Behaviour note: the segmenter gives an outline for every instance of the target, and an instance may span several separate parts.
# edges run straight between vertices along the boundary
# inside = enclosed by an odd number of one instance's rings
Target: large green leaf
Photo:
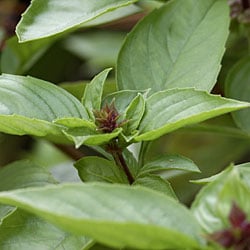
[[[228,97],[237,99],[243,101],[249,101],[250,103],[250,86],[249,82],[250,76],[250,58],[249,56],[239,61],[230,71],[226,79],[226,94]],[[237,125],[243,130],[250,134],[250,108],[244,110],[233,113],[233,117]]]
[[[120,166],[116,166],[114,162],[106,159],[94,156],[89,156],[91,157],[84,157],[75,163],[74,165],[77,169],[80,177],[84,182],[92,182],[97,181],[115,183],[127,183],[127,179],[123,172],[119,167]]]
[[[3,250],[66,250],[81,250],[92,241],[82,236],[76,236],[72,234],[68,233],[41,219],[35,216],[25,212],[21,210],[17,210],[15,213],[4,219],[0,227],[0,249]]]
[[[99,242],[118,248],[127,246],[138,249],[183,249],[183,246],[190,249],[195,249],[201,246],[200,228],[189,211],[179,203],[170,197],[154,191],[140,187],[131,187],[114,184],[71,184],[57,185],[44,188],[32,188],[23,190],[4,192],[0,193],[0,202],[7,204],[14,205],[33,213],[65,229],[74,233],[83,234],[92,237]]]
[[[229,99],[223,98],[219,96],[211,95],[206,92],[188,88],[186,89],[172,89],[159,92],[149,97],[146,102],[146,108],[141,122],[138,129],[140,133],[135,139],[136,141],[147,140],[152,140],[172,131],[190,124],[197,123],[216,116],[242,108],[249,107],[250,104]]]
[[[51,36],[78,27],[87,22],[105,13],[127,5],[131,4],[137,0],[104,0],[100,1],[96,0],[73,0],[69,1],[65,0],[33,0],[29,7],[23,15],[21,20],[18,25],[16,30],[18,38],[22,42],[38,39]]]
[[[204,1],[190,0],[175,0],[168,3],[159,9],[154,11],[141,22],[136,27],[128,36],[120,53],[118,60],[117,76],[119,89],[144,89],[151,88],[153,93],[167,88],[186,87],[193,87],[204,90],[210,91],[216,82],[216,78],[220,69],[220,63],[228,33],[229,21],[229,9],[225,0],[208,0]]]
[[[78,100],[66,91],[48,82],[31,77],[17,76],[4,74],[0,76],[0,115],[10,115],[14,114],[48,121],[52,121],[59,118],[68,117],[75,117],[88,119],[87,112]]]
[[[109,72],[110,72],[111,68],[110,68],[103,71],[96,76],[94,78],[85,88],[84,97],[83,95],[82,102],[84,106],[87,110],[90,117],[94,120],[95,120],[94,113],[93,115],[93,110],[98,110],[98,112],[101,108],[101,104],[103,91],[105,81]]]
[[[0,131],[11,134],[21,135],[28,134],[36,136],[44,136],[49,135],[52,139],[61,140],[61,139],[65,140],[65,137],[62,133],[62,126],[52,123],[53,120],[66,117],[74,117],[88,119],[88,115],[85,109],[80,102],[66,91],[50,83],[30,77],[7,75],[5,74],[0,76]]]

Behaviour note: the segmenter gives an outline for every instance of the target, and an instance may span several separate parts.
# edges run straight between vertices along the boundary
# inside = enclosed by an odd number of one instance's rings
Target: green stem
[[[118,146],[116,141],[114,141],[108,145],[107,151],[110,152],[113,157],[115,162],[116,162],[116,165],[120,167],[124,172],[127,178],[130,185],[134,183],[135,180],[130,171],[124,158],[122,153],[122,149]]]

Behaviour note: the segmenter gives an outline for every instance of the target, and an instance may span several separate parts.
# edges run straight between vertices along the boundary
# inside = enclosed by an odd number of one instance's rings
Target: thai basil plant
[[[46,140],[59,149],[69,148],[78,154],[76,161],[68,165],[69,171],[77,170],[80,182],[58,181],[49,170],[36,162],[25,159],[13,162],[0,169],[0,250],[72,250],[97,249],[190,250],[211,250],[219,249],[250,250],[250,164],[247,156],[240,162],[236,156],[239,148],[249,151],[250,139],[250,58],[249,54],[250,28],[250,1],[205,0],[179,0],[161,1],[113,0],[92,1],[86,0],[32,0],[16,27],[16,35],[7,40],[1,54],[0,99],[0,133],[19,136],[28,135],[37,141]],[[124,38],[114,65],[104,63],[89,83],[83,82],[67,87],[43,80],[32,73],[38,60],[56,43],[62,41],[65,47],[77,53],[77,44],[81,46],[86,31],[94,30],[136,13],[144,13],[140,20]],[[205,177],[194,162],[177,150],[173,153],[162,150],[155,150],[156,146],[171,135],[175,136],[178,131],[189,133],[201,132],[201,138],[213,134],[240,140],[242,147],[232,146],[227,154],[234,157],[219,170]],[[198,193],[185,188],[185,180],[181,179],[179,186],[172,185],[170,178],[195,173],[189,180],[200,189]],[[208,169],[213,169],[216,164],[216,151],[207,159]],[[183,192],[192,193],[192,199],[186,202],[179,198]],[[181,144],[188,144],[186,148],[192,148],[192,142],[181,139]],[[61,58],[54,53],[52,64]],[[54,68],[45,64],[45,69],[49,72]],[[166,139],[160,148],[166,145]],[[219,116],[224,118],[211,119]]]

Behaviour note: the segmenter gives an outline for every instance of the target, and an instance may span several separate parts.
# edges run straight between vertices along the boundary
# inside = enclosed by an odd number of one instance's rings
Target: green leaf
[[[52,141],[65,142],[66,138],[64,134],[62,132],[63,127],[61,127],[48,121],[31,118],[25,117],[26,116],[12,115],[0,115],[0,131],[6,133],[16,135],[25,135],[27,134],[35,136],[44,137]]]
[[[104,84],[108,74],[111,70],[111,68],[110,68],[103,71],[96,76],[94,78],[85,88],[84,97],[83,95],[82,102],[83,104],[87,110],[89,115],[92,119],[93,120],[95,120],[94,113],[93,115],[93,110],[100,110],[101,108],[102,95],[103,93]]]
[[[21,74],[25,72],[30,69],[52,44],[53,43],[55,39],[54,38],[44,39],[34,42],[30,42],[23,44],[18,43],[17,38],[16,36],[7,40],[6,44],[2,52],[1,59],[1,68],[2,72],[3,72],[11,74]]]
[[[85,109],[80,102],[66,91],[54,85],[47,82],[30,77],[7,75],[5,74],[0,77],[0,131],[6,133],[18,135],[22,135],[27,134],[35,136],[47,136],[51,140],[55,140],[59,142],[65,142],[66,138],[62,131],[63,127],[59,125],[54,124],[52,120],[57,120],[64,117],[71,117],[82,118],[86,120],[88,119],[88,115]]]
[[[94,156],[89,156],[91,157],[84,157],[75,163],[74,165],[78,171],[78,173],[82,181],[87,182],[92,182],[96,181],[114,183],[128,183],[126,177],[119,167],[115,165],[114,161],[106,160],[106,159]]]
[[[134,185],[139,185],[150,188],[157,191],[161,192],[166,195],[175,199],[178,200],[172,188],[170,183],[159,176],[153,175],[148,174],[148,175],[142,177],[137,179],[136,180],[133,184]]]
[[[160,156],[144,165],[140,171],[140,175],[142,175],[146,173],[150,173],[159,171],[172,170],[181,170],[191,172],[200,172],[199,168],[197,166],[194,162],[187,158],[179,155],[160,155]]]
[[[225,49],[224,47],[228,36],[229,18],[229,9],[226,1],[222,0],[208,0],[204,1],[188,0],[175,0],[154,11],[143,19],[128,36],[122,48],[118,59],[117,72],[118,87],[120,90],[125,89],[143,89],[152,88],[151,93],[170,88],[194,87],[198,89],[210,91],[216,82],[216,78],[220,69],[220,62]]]
[[[84,144],[87,145],[95,146],[96,145],[100,145],[104,144],[117,137],[122,132],[122,128],[115,129],[112,133],[102,133],[104,134],[99,133],[95,130],[86,128],[87,127],[81,127],[77,128],[74,128],[62,131],[64,132],[64,133],[69,139],[74,141],[76,148],[77,148]]]
[[[184,126],[200,122],[213,117],[236,110],[250,106],[248,103],[241,102],[229,99],[223,98],[219,96],[211,95],[206,92],[188,88],[186,89],[174,89],[162,91],[154,94],[146,100],[146,106],[143,118],[138,129],[140,133],[135,139],[136,141],[149,140],[155,139],[165,134],[173,131]]]
[[[137,128],[139,125],[144,113],[145,109],[145,100],[143,96],[139,93],[131,102],[129,106],[127,108],[124,115],[124,120],[127,121],[129,121],[124,125],[125,134],[130,134],[134,132]]]
[[[200,228],[187,208],[171,198],[158,192],[140,187],[131,187],[114,184],[94,183],[96,184],[68,184],[52,186],[44,188],[36,188],[0,193],[0,201],[6,204],[15,205],[23,209],[31,212],[65,229],[74,233],[87,235],[97,241],[106,245],[117,248],[126,246],[138,249],[183,249],[183,244],[187,249],[198,248],[201,244]]]
[[[85,127],[91,129],[95,129],[96,127],[95,123],[92,122],[88,120],[80,119],[82,118],[72,117],[68,117],[66,118],[60,118],[53,121],[54,124],[62,125],[63,126],[69,128]]]
[[[88,119],[87,112],[78,100],[66,91],[48,82],[31,77],[17,76],[4,74],[0,76],[0,115],[11,115],[13,114],[48,121],[52,121],[59,118],[68,117],[75,117]]]
[[[23,15],[21,20],[17,26],[16,32],[20,42],[24,42],[51,36],[70,30],[77,28],[87,22],[103,14],[116,9],[133,3],[136,0],[105,0],[101,1],[95,0],[90,1],[88,0],[74,0],[70,1],[64,0],[33,0],[28,8]]]
[[[238,100],[245,101],[249,101],[250,103],[250,87],[249,83],[250,73],[250,58],[249,56],[239,61],[229,72],[226,79],[226,87],[225,91],[227,96]],[[240,128],[249,134],[250,134],[250,108],[244,110],[235,112],[233,113],[233,117],[238,127]]]
[[[32,215],[21,210],[17,210],[15,213],[4,219],[0,227],[0,249],[3,250],[45,250],[71,250],[81,250],[92,241],[82,236],[76,236],[66,232],[39,218]]]
[[[211,180],[207,185],[203,187],[196,197],[191,209],[196,218],[203,229],[207,233],[211,233],[222,229],[228,226],[228,215],[232,205],[232,202],[234,202],[240,206],[244,211],[248,212],[250,208],[250,204],[249,200],[250,194],[250,187],[246,185],[244,178],[242,178],[246,169],[245,167],[249,167],[249,163],[246,165],[231,166]]]

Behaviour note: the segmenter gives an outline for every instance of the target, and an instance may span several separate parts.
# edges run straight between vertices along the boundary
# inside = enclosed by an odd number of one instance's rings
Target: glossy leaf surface
[[[149,97],[146,101],[146,106],[144,115],[138,129],[140,133],[135,139],[136,141],[147,140],[152,140],[177,129],[184,126],[200,122],[213,117],[249,106],[250,104],[229,99],[223,98],[219,96],[211,95],[206,92],[196,90],[187,88],[188,89],[172,89],[159,92]]]
[[[154,11],[143,19],[128,36],[120,53],[118,60],[118,67],[117,72],[119,89],[144,89],[151,88],[151,93],[170,88],[194,87],[198,89],[210,91],[216,82],[216,78],[220,69],[220,62],[225,49],[224,48],[228,33],[229,21],[229,14],[227,2],[223,0],[208,0],[204,1],[188,0],[175,0],[168,3],[161,8]]]
[[[124,6],[131,4],[136,1],[130,0],[105,0],[101,1],[95,0],[90,1],[88,0],[74,0],[70,1],[64,0],[33,0],[31,4],[24,14],[23,14],[22,18],[17,27],[17,34],[21,42],[38,39],[51,36],[78,27],[91,20],[105,13]]]
[[[48,121],[52,121],[61,117],[76,117],[88,119],[87,112],[78,100],[66,91],[48,82],[31,77],[16,76],[4,74],[0,78],[0,115],[12,115],[14,114]]]
[[[138,249],[164,249],[168,248],[177,249],[181,249],[184,245],[190,248],[198,248],[200,245],[199,240],[201,231],[199,227],[190,213],[185,207],[171,198],[158,192],[153,191],[140,187],[131,187],[112,184],[99,184],[68,184],[52,186],[44,188],[36,188],[0,193],[0,201],[7,204],[16,205],[72,232],[86,235],[92,237],[99,242],[118,248],[127,246]]]
[[[82,102],[84,106],[87,110],[89,114],[90,117],[94,120],[95,118],[93,114],[93,110],[100,110],[101,108],[102,95],[105,81],[107,77],[107,76],[111,69],[107,69],[100,73],[96,76],[94,78],[85,88],[84,96],[83,97]]]
[[[65,141],[65,137],[62,132],[62,126],[54,124],[52,120],[58,120],[59,118],[70,117],[82,118],[88,121],[88,115],[85,109],[80,102],[66,91],[52,84],[35,78],[30,77],[7,75],[5,74],[0,77],[0,131],[11,134],[20,135],[27,134],[37,136],[45,136],[49,135],[51,140],[60,140]]]

